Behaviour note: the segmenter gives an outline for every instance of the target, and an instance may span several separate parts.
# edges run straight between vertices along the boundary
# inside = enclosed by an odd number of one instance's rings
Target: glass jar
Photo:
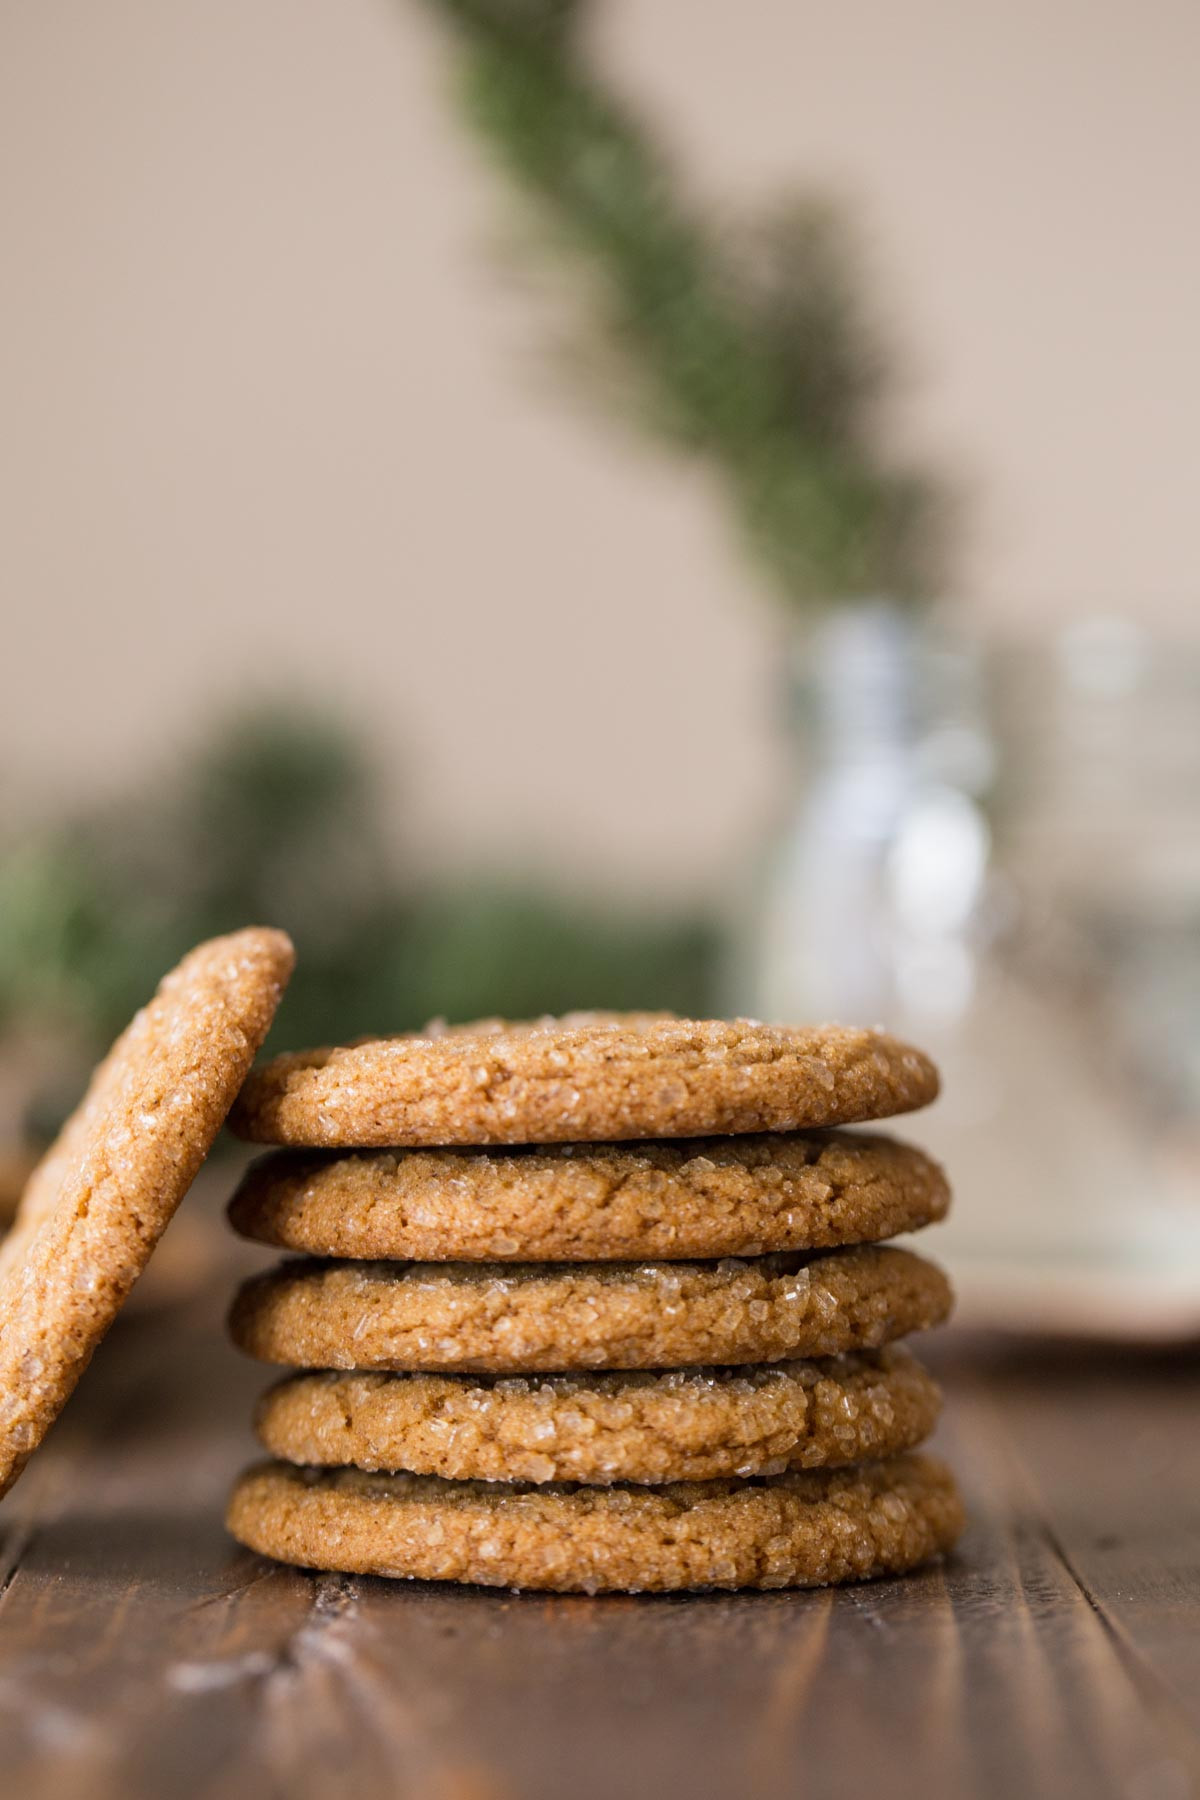
[[[895,1126],[944,1157],[956,1185],[956,1212],[934,1247],[952,1267],[967,1317],[1001,1325],[1146,1337],[1200,1332],[1200,651],[1157,643],[1130,621],[1080,622],[1041,644],[980,649],[880,602],[838,611],[796,638],[789,709],[796,770],[794,789],[743,924],[731,1003],[755,1016],[881,1022],[930,1049],[944,1070],[945,1093],[931,1112]]]

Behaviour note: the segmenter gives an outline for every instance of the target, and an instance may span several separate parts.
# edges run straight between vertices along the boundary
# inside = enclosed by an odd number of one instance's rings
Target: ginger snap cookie
[[[288,1462],[389,1472],[404,1471],[466,1480],[648,1484],[780,1473],[789,1468],[835,1467],[885,1457],[916,1446],[932,1431],[941,1404],[938,1386],[907,1351],[898,1348],[818,1361],[684,1371],[519,1377],[329,1372],[294,1376],[269,1391],[259,1404],[254,1428],[269,1453]]]
[[[314,1369],[515,1373],[739,1364],[836,1355],[883,1344],[943,1321],[951,1307],[950,1285],[940,1269],[909,1251],[888,1246],[859,1246],[810,1257],[794,1254],[710,1263],[565,1264],[364,1263],[295,1259],[242,1284],[230,1315],[231,1336],[241,1349],[263,1361]]]
[[[792,1131],[879,1118],[923,1106],[938,1094],[937,1070],[921,1052],[881,1032],[834,1026],[795,1028],[748,1021],[694,1021],[659,1015],[578,1014],[518,1024],[494,1021],[276,1057],[250,1078],[231,1118],[233,1128],[252,1141],[325,1148],[536,1144]]]
[[[954,1546],[964,1520],[954,1479],[939,1462],[919,1454],[844,1470],[791,1472],[759,1480],[602,1487],[451,1482],[433,1476],[308,1470],[274,1462],[247,1470],[235,1485],[227,1514],[228,1529],[242,1545],[276,1559],[317,1569],[563,1592],[651,1591],[819,1586],[907,1571]]]
[[[281,932],[253,928],[199,945],[164,981],[100,1064],[81,1104],[30,1179],[12,1230],[0,1249],[0,1492],[7,1490],[58,1414],[122,1304],[203,1160],[268,1030],[294,961],[291,943]]]
[[[885,1239],[942,1219],[949,1205],[949,1189],[939,1165],[914,1147],[880,1135],[848,1131],[620,1144],[573,1144],[543,1148],[275,1152],[251,1165],[231,1203],[228,1216],[236,1231],[253,1240],[311,1254],[366,1259],[557,1261],[704,1258],[823,1248]]]

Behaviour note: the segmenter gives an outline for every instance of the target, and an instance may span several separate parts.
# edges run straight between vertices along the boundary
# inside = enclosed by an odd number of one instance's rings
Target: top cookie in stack
[[[282,1461],[247,1473],[233,1494],[231,1529],[253,1548],[313,1566],[562,1589],[804,1585],[908,1568],[953,1541],[961,1520],[956,1492],[941,1465],[905,1453],[933,1427],[939,1394],[911,1356],[884,1345],[947,1316],[949,1288],[932,1264],[878,1241],[943,1217],[949,1194],[939,1168],[917,1150],[883,1137],[826,1129],[908,1110],[934,1098],[938,1075],[924,1055],[879,1032],[581,1013],[519,1026],[494,1022],[281,1057],[250,1078],[231,1122],[246,1138],[288,1147],[253,1166],[230,1207],[243,1235],[325,1260],[291,1262],[244,1285],[230,1320],[235,1340],[254,1356],[311,1370],[277,1387],[259,1408],[259,1436]]]
[[[495,1020],[277,1057],[250,1078],[230,1119],[235,1130],[252,1142],[331,1148],[533,1144],[790,1131],[883,1118],[928,1104],[938,1094],[938,1072],[924,1054],[883,1033],[839,1027],[792,1028],[747,1021],[690,1021],[659,1014],[578,1013],[518,1025]]]

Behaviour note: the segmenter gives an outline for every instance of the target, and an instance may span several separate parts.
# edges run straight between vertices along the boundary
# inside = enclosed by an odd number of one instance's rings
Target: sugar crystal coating
[[[675,1483],[659,1487],[547,1485],[450,1481],[423,1475],[373,1475],[354,1470],[304,1470],[274,1462],[246,1470],[233,1489],[227,1517],[228,1528],[242,1544],[268,1556],[314,1568],[565,1592],[660,1591],[716,1587],[784,1588],[822,1585],[906,1571],[951,1548],[963,1526],[961,1502],[949,1471],[931,1457],[908,1454],[846,1470],[790,1472],[762,1479]]]
[[[936,1068],[921,1052],[883,1033],[838,1026],[785,1027],[744,1020],[693,1021],[660,1015],[573,1014],[515,1025],[496,1020],[278,1057],[250,1078],[230,1119],[234,1128],[253,1141],[317,1147],[562,1143],[800,1130],[881,1118],[929,1103],[939,1090]]]
[[[279,1151],[252,1164],[230,1206],[231,1222],[243,1235],[287,1249],[355,1259],[578,1260],[751,1256],[773,1251],[819,1249],[888,1238],[944,1217],[950,1195],[940,1167],[912,1146],[868,1132],[817,1132],[644,1143],[350,1152]]]
[[[528,1372],[740,1364],[832,1355],[884,1345],[908,1333],[942,1322],[952,1304],[949,1285],[939,1268],[908,1251],[889,1246],[858,1246],[808,1257],[798,1254],[707,1262],[603,1264],[414,1264],[292,1260],[243,1284],[231,1311],[230,1330],[238,1346],[261,1360],[318,1369]]]
[[[655,1483],[765,1474],[876,1459],[913,1447],[931,1431],[941,1402],[937,1387],[906,1350],[895,1349],[818,1361],[646,1373],[613,1373],[522,1377],[328,1372],[296,1375],[267,1392],[259,1406],[255,1427],[265,1448],[277,1457],[303,1464],[424,1473],[457,1479]]]

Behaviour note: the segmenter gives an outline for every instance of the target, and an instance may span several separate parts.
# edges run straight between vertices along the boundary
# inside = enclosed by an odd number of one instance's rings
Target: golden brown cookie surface
[[[454,1479],[527,1482],[658,1483],[781,1473],[788,1468],[832,1467],[881,1458],[912,1448],[932,1431],[941,1402],[938,1387],[908,1352],[897,1348],[819,1361],[688,1371],[492,1378],[448,1375],[343,1373],[301,1374],[281,1383],[262,1397],[256,1417],[257,1436],[272,1456],[294,1463],[428,1474]]]
[[[84,1099],[30,1179],[12,1230],[0,1249],[0,1492],[10,1486],[62,1407],[197,1172],[270,1025],[293,963],[292,945],[281,932],[254,928],[199,945],[170,973],[98,1067]]]
[[[926,1104],[938,1093],[937,1072],[924,1054],[883,1033],[836,1026],[793,1028],[746,1021],[693,1021],[654,1015],[575,1015],[520,1024],[489,1022],[278,1057],[253,1074],[230,1119],[234,1129],[253,1141],[326,1148],[531,1144],[792,1131],[884,1117]]]
[[[277,1152],[252,1164],[229,1208],[233,1227],[250,1239],[313,1254],[364,1259],[573,1261],[742,1256],[774,1251],[815,1249],[887,1238],[942,1219],[949,1205],[949,1190],[939,1165],[912,1146],[873,1133],[829,1132],[621,1144],[575,1144],[543,1148]]]
[[[453,1482],[417,1475],[369,1475],[356,1470],[308,1471],[273,1462],[246,1471],[233,1489],[226,1524],[239,1543],[279,1560],[319,1569],[566,1592],[665,1591],[698,1588],[775,1588],[825,1585],[906,1571],[952,1547],[963,1527],[962,1507],[953,1479],[941,1463],[917,1454],[843,1471],[805,1471],[757,1480],[670,1484],[664,1487],[551,1487]]]
[[[872,1349],[945,1319],[952,1299],[941,1269],[910,1252],[888,1246],[860,1246],[809,1257],[797,1254],[710,1263],[567,1264],[420,1264],[290,1261],[245,1283],[234,1302],[229,1328],[238,1347],[261,1360],[312,1369],[512,1373],[744,1364]]]

